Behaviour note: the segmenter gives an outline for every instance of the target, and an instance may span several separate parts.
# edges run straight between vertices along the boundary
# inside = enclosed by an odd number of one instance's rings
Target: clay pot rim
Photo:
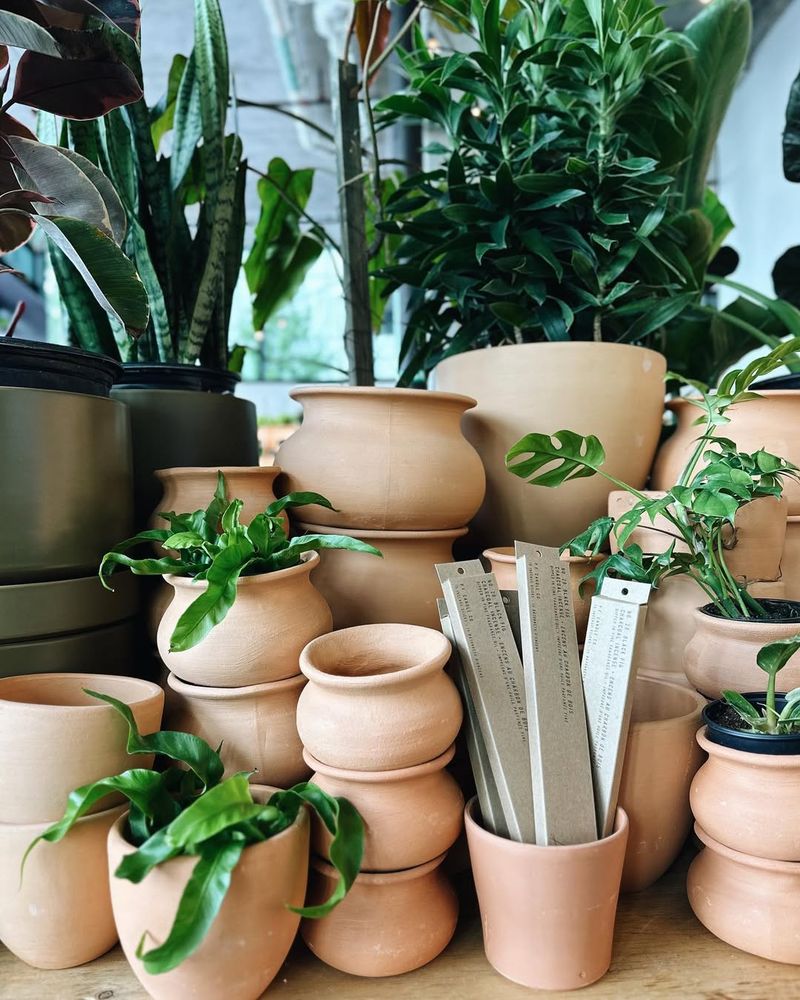
[[[749,868],[753,868],[780,874],[800,875],[800,862],[782,861],[757,857],[733,849],[719,842],[709,835],[696,821],[694,827],[694,833],[707,848],[733,862]]]
[[[757,394],[765,394],[765,398],[789,396],[797,397],[800,396],[800,389],[760,389]],[[693,398],[698,399],[701,397],[692,396],[690,397],[682,396],[671,398],[666,404],[666,408],[674,411],[689,404],[689,399]]]
[[[404,399],[416,399],[434,403],[450,403],[459,404],[465,410],[477,407],[477,400],[467,395],[428,389],[418,389],[393,387],[307,384],[293,387],[288,394],[291,398],[300,401],[306,397],[323,396],[346,396],[375,398]]]
[[[711,601],[694,609],[694,616],[702,621],[740,629],[757,630],[762,630],[772,625],[794,625],[797,631],[800,631],[800,617],[794,618],[770,618],[766,619],[746,618],[728,618],[708,610],[715,607]],[[791,601],[780,598],[759,598],[763,603],[772,601],[783,604],[796,604],[800,609],[800,601]]]
[[[733,764],[737,764],[752,767],[769,768],[777,770],[791,770],[800,768],[800,754],[777,754],[753,753],[723,746],[708,739],[706,733],[708,728],[704,725],[697,730],[696,739],[701,748],[710,756],[714,756]]]
[[[259,474],[266,478],[274,478],[282,472],[280,466],[222,466],[190,467],[170,467],[154,470],[154,475],[161,481],[170,478],[185,478],[212,471],[220,471],[226,476],[230,474],[243,475],[250,475]]]
[[[314,569],[319,562],[319,554],[315,551],[310,551],[300,554],[301,561],[298,565],[279,570],[247,576],[242,576],[237,579],[236,587],[262,584],[283,583],[291,576],[307,575]],[[174,574],[163,574],[163,580],[175,588],[200,589],[206,587],[207,581]]]
[[[86,674],[78,672],[49,672],[47,673],[15,675],[0,679],[0,706],[13,705],[51,711],[68,712],[115,712],[112,706],[107,703],[93,700],[88,704],[72,705],[33,702],[4,697],[3,690],[15,686],[10,682],[39,684],[41,681],[45,690],[48,683],[55,681],[75,680],[81,690],[85,687],[96,690],[97,682],[109,681],[115,683],[130,684],[133,690],[140,689],[141,695],[131,700],[118,698],[132,708],[142,705],[163,696],[163,689],[154,682],[123,675],[93,674]]]
[[[516,562],[513,546],[500,546],[486,549],[482,552],[482,556],[487,560],[510,565]],[[603,553],[593,556],[576,556],[564,554],[559,555],[560,561],[573,565],[598,563],[608,557]]]
[[[31,839],[35,838],[39,833],[45,831],[55,824],[51,822],[21,823],[14,823],[0,822],[0,841],[5,834],[12,832],[16,833],[29,831]],[[131,805],[127,802],[95,812],[90,813],[81,817],[76,821],[76,825],[81,824],[87,825],[91,822],[98,822],[114,813],[127,814]],[[108,795],[114,794],[111,790]],[[46,849],[46,843],[43,848]]]
[[[177,676],[173,671],[168,674],[167,683],[170,688],[180,694],[197,700],[218,701],[229,701],[242,700],[263,694],[276,694],[297,687],[303,687],[307,679],[300,673],[278,680],[241,686],[227,687],[219,687],[195,684],[185,681]]]
[[[381,771],[358,771],[327,765],[319,760],[303,747],[303,760],[315,773],[319,773],[327,777],[346,780],[350,782],[370,784],[377,783],[381,784],[415,779],[443,770],[453,759],[455,752],[455,742],[446,751],[429,761],[407,767]]]
[[[570,340],[566,341],[542,341],[533,343],[500,345],[474,349],[443,359],[436,367],[446,366],[450,363],[458,361],[468,355],[490,352],[502,352],[515,351],[519,352],[523,349],[528,349],[529,354],[531,348],[541,351],[545,349],[552,353],[559,350],[564,353],[573,352],[594,352],[599,349],[605,351],[609,350],[624,351],[637,350],[654,356],[663,362],[666,372],[666,357],[660,352],[638,345],[608,341],[589,341]]]
[[[696,690],[677,683],[660,678],[639,674],[636,679],[636,684],[640,681],[676,690],[695,699],[696,706],[694,710],[690,712],[661,719],[632,721],[631,728],[638,726],[647,726],[649,732],[656,728],[661,729],[669,727],[677,727],[681,726],[696,716],[699,721],[703,709],[708,703],[706,698]],[[635,686],[634,688],[634,701],[635,699]]]
[[[381,885],[391,885],[414,880],[428,874],[440,866],[447,856],[446,851],[429,861],[417,866],[392,872],[377,872],[359,871],[354,884]],[[334,880],[338,877],[333,867],[329,863],[313,854],[310,861],[310,867],[329,879]]]
[[[451,529],[425,530],[399,530],[361,529],[344,526],[323,525],[301,521],[294,521],[298,536],[304,533],[313,534],[334,534],[340,531],[359,539],[418,540],[438,539],[443,538],[454,539],[462,537],[468,533],[468,527]]]

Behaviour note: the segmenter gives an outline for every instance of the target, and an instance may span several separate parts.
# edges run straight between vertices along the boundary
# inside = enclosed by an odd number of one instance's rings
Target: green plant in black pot
[[[776,689],[778,675],[794,654],[800,650],[800,634],[765,645],[757,654],[757,664],[768,676],[767,690],[762,701],[756,701],[753,695],[745,695],[732,691],[723,691],[723,701],[733,709],[740,724],[735,728],[742,728],[742,722],[746,731],[774,735],[800,734],[800,688],[796,688],[781,696],[779,705]]]

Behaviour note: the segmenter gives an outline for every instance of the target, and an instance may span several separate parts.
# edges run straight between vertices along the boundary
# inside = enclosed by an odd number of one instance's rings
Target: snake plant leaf
[[[173,143],[170,159],[170,183],[173,191],[177,190],[183,182],[190,166],[203,130],[201,85],[197,75],[197,59],[194,50],[185,61],[176,96],[173,115],[174,127]]]
[[[786,122],[783,137],[783,168],[786,179],[792,182],[800,183],[800,73],[792,83],[786,110]]]
[[[108,315],[99,304],[76,268],[57,246],[51,243],[48,248],[50,260],[62,302],[69,301],[68,320],[71,334],[83,348],[114,358],[120,358],[120,350],[115,338]]]
[[[178,92],[188,59],[183,54],[175,54],[169,71],[166,91],[157,103],[150,110],[151,128],[154,148],[158,153],[163,137],[175,128],[174,127]]]
[[[771,676],[777,674],[800,649],[800,634],[793,637],[777,640],[762,647],[757,654],[756,661],[759,667]]]
[[[583,436],[569,430],[561,430],[552,435],[536,433],[526,435],[512,447],[506,456],[506,467],[513,474],[533,484],[553,488],[574,479],[593,477],[605,462],[605,452],[598,438],[592,435]]]
[[[217,224],[217,201],[222,202],[222,189],[229,171],[225,169],[226,159],[224,152],[225,125],[229,96],[229,76],[228,53],[224,25],[218,0],[195,0],[195,42],[196,76],[203,89],[203,98],[200,104],[205,165],[206,197],[209,222],[216,233]]]

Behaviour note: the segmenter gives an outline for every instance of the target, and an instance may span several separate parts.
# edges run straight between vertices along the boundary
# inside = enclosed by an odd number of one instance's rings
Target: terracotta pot
[[[70,792],[75,788],[134,767],[151,767],[153,755],[129,756],[126,751],[128,726],[114,708],[84,693],[84,688],[110,695],[128,704],[142,733],[148,734],[160,730],[164,693],[156,684],[134,678],[75,673],[26,675],[0,679],[0,823],[18,824],[51,823],[61,818]],[[95,806],[95,811],[106,809],[120,798],[106,797]]]
[[[465,811],[467,838],[480,909],[486,958],[498,973],[515,982],[534,989],[568,990],[586,986],[601,978],[609,969],[618,895],[628,835],[628,821],[623,809],[618,809],[614,833],[599,841],[573,846],[539,846],[520,843],[496,836],[481,827],[477,799],[470,800]]]
[[[309,828],[306,810],[301,811],[292,826],[270,839],[246,848],[231,876],[230,886],[217,916],[198,948],[172,972],[149,975],[135,953],[145,931],[148,949],[163,943],[170,931],[180,898],[197,861],[195,857],[177,857],[153,869],[139,884],[111,877],[111,900],[123,950],[139,982],[154,1000],[254,1000],[267,988],[283,964],[296,934],[300,918],[286,907],[303,905],[308,873]],[[113,874],[123,857],[134,850],[124,837],[125,816],[113,826],[108,839],[108,868]]]
[[[424,764],[390,771],[355,771],[333,768],[323,764],[306,751],[303,758],[315,773],[310,780],[332,796],[347,798],[360,813],[365,825],[365,846],[361,869],[368,872],[387,872],[416,867],[449,850],[461,832],[464,798],[455,780],[445,769],[454,757],[455,748],[451,746],[444,754]],[[324,825],[316,817],[312,822],[312,850],[327,860],[331,837]]]
[[[458,913],[458,903],[455,893],[441,870],[444,854],[423,865],[397,872],[359,875],[342,903],[326,917],[318,920],[304,920],[300,928],[303,940],[316,957],[335,968],[352,975],[379,977],[398,975],[417,969],[436,958],[448,944],[455,930]],[[335,871],[323,861],[312,857],[308,905],[315,905],[328,897],[336,881]]]
[[[461,417],[476,401],[465,396],[409,389],[317,385],[295,388],[289,394],[303,405],[303,422],[299,430],[282,444],[275,459],[285,472],[279,484],[282,492],[312,490],[328,498],[338,510],[330,511],[318,506],[310,509],[309,518],[322,525],[373,530],[428,531],[463,527],[476,512],[484,498],[485,478],[480,458],[461,433]]]
[[[239,578],[236,587],[236,601],[226,616],[199,644],[188,650],[173,653],[169,651],[170,638],[180,616],[207,587],[207,582],[169,575],[164,578],[174,589],[174,597],[163,616],[158,631],[158,647],[161,658],[170,671],[182,679],[193,684],[232,688],[275,681],[297,675],[300,651],[312,639],[332,629],[331,611],[325,599],[311,580],[311,574],[319,564],[317,552],[303,554],[301,563],[289,569]]]
[[[692,863],[687,874],[687,892],[690,905],[697,919],[713,934],[735,948],[774,961],[800,965],[800,910],[796,904],[800,889],[800,864],[764,859],[737,852],[718,843],[696,823],[694,831],[705,846]]]
[[[436,601],[442,594],[435,568],[437,563],[453,561],[452,547],[455,540],[465,535],[467,528],[446,531],[406,532],[384,532],[347,529],[347,534],[373,545],[382,552],[383,558],[364,553],[345,550],[327,550],[321,553],[320,569],[315,575],[315,584],[331,606],[335,628],[340,629],[358,625],[389,623],[405,623],[439,629],[439,620]],[[339,529],[296,521],[296,533],[339,533]]]
[[[171,673],[168,678],[168,685],[172,693],[167,721],[170,729],[196,734],[215,747],[222,741],[221,754],[227,774],[254,770],[252,781],[286,788],[308,777],[310,771],[303,761],[302,748],[295,720],[298,699],[306,681],[302,675],[264,684],[230,688],[218,688],[187,684]]]
[[[644,553],[662,553],[675,541],[675,552],[688,552],[688,547],[685,542],[676,539],[676,532],[669,520],[663,515],[657,515],[652,524],[647,517],[643,518],[641,526],[637,527],[626,541],[626,545],[638,544]],[[613,490],[608,493],[608,515],[616,520],[636,505],[639,499],[626,491]],[[640,492],[648,499],[654,500],[664,498],[665,491],[643,490]],[[609,539],[611,551],[616,553],[621,548],[613,531]]]
[[[249,524],[250,520],[275,500],[274,483],[281,470],[278,466],[263,467],[234,466],[214,467],[197,467],[158,469],[153,473],[162,485],[164,492],[150,519],[150,528],[162,528],[166,526],[164,519],[159,516],[160,511],[183,513],[207,508],[216,491],[218,470],[222,472],[226,479],[228,499],[240,499],[244,501],[240,519],[243,524]]]
[[[692,819],[689,804],[689,786],[703,759],[695,739],[705,701],[699,694],[684,687],[645,677],[636,679],[633,708],[618,801],[629,818],[629,834],[622,879],[622,891],[638,891],[646,888],[663,875],[677,857],[690,831]]]
[[[64,969],[92,961],[113,947],[118,938],[112,913],[106,862],[106,841],[110,827],[128,809],[126,804],[81,818],[62,841],[55,843],[40,842],[28,857],[20,884],[20,866],[27,847],[51,824],[22,824],[0,823],[0,941],[22,961],[40,969]]]
[[[787,520],[787,529],[782,564],[782,581],[785,586],[785,593],[786,599],[800,601],[800,516],[789,516]]]
[[[450,644],[441,633],[416,626],[391,624],[344,629],[313,641],[303,651],[300,665],[309,682],[301,695],[297,710],[297,725],[303,745],[318,760],[332,767],[362,771],[388,771],[430,762],[451,746],[461,726],[462,712],[460,697],[452,680],[443,672],[450,655]]]

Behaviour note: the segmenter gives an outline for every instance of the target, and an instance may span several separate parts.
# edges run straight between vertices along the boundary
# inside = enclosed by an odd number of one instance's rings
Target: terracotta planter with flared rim
[[[139,679],[106,675],[46,673],[0,678],[0,823],[26,824],[56,822],[63,813],[69,792],[98,779],[136,767],[151,767],[153,755],[130,756],[126,752],[128,725],[113,707],[84,693],[84,688],[110,695],[129,705],[142,733],[147,734],[160,730],[165,695],[159,685]],[[96,804],[95,811],[108,808],[120,797],[107,797]]]
[[[705,846],[693,861],[687,875],[687,892],[690,905],[697,919],[713,934],[728,944],[745,952],[778,962],[800,965],[800,908],[796,905],[800,890],[800,864],[760,858],[732,850],[716,841],[696,822],[694,832]]]
[[[386,771],[411,767],[435,759],[452,745],[462,722],[461,701],[453,681],[443,672],[452,651],[446,638],[435,630],[404,624],[366,625],[342,630],[312,641],[303,651],[299,666],[310,682],[302,692],[297,710],[297,725],[303,745],[317,760],[331,767],[362,771]]]
[[[193,684],[231,688],[275,681],[297,675],[300,651],[309,641],[331,630],[332,622],[330,607],[311,579],[311,574],[319,564],[317,552],[303,554],[300,565],[284,570],[239,578],[236,585],[236,600],[225,617],[199,644],[188,650],[173,653],[169,651],[170,638],[181,615],[207,587],[207,582],[169,575],[164,580],[174,588],[174,596],[159,625],[157,637],[159,654],[167,668],[183,680]]]
[[[246,847],[231,876],[230,886],[218,914],[200,946],[174,970],[156,975],[148,974],[135,954],[143,933],[147,932],[147,950],[163,943],[169,933],[182,894],[197,861],[195,857],[178,857],[156,867],[138,884],[111,876],[111,901],[123,951],[138,980],[153,1000],[255,1000],[268,987],[286,958],[297,931],[300,918],[287,907],[303,905],[308,873],[309,827],[307,812],[302,809],[293,825],[271,839]],[[124,816],[112,827],[108,839],[108,869],[112,874],[124,857],[135,849],[124,839]]]
[[[153,473],[163,487],[163,495],[153,512],[148,525],[152,528],[165,528],[165,521],[159,515],[160,511],[189,512],[206,508],[213,497],[217,484],[217,475],[220,470],[226,478],[228,499],[240,499],[245,502],[240,517],[241,523],[248,524],[256,514],[263,512],[266,507],[275,500],[274,483],[281,470],[278,466],[222,466],[197,467],[158,469]]]
[[[782,581],[785,587],[785,595],[787,599],[800,601],[800,516],[789,516],[787,520],[787,529],[783,557],[781,566],[782,572]]]
[[[326,917],[318,920],[303,920],[300,935],[315,956],[332,967],[349,974],[374,978],[398,975],[420,968],[435,959],[449,943],[455,930],[458,913],[458,899],[441,869],[444,854],[422,865],[397,872],[359,874],[344,901]],[[323,861],[312,857],[307,905],[315,905],[328,897],[336,881],[335,871]]]
[[[465,816],[468,845],[481,914],[485,952],[489,962],[499,974],[530,989],[573,990],[598,981],[609,969],[618,896],[628,836],[628,820],[624,811],[618,808],[614,833],[599,841],[573,846],[540,846],[515,842],[492,834],[481,826],[477,798],[466,805]]]
[[[303,760],[302,747],[295,720],[298,699],[307,679],[300,675],[269,683],[232,688],[216,688],[185,683],[174,674],[168,676],[168,685],[171,692],[167,722],[170,729],[193,733],[216,747],[222,741],[221,754],[227,775],[241,771],[255,771],[250,780],[285,788],[307,778],[310,772]]]
[[[66,969],[92,961],[112,948],[118,939],[112,912],[106,858],[106,841],[110,827],[128,809],[127,804],[94,813],[79,820],[63,840],[57,843],[40,842],[28,857],[20,884],[20,865],[29,844],[51,824],[22,824],[0,823],[0,941],[21,960],[39,969]]]
[[[688,688],[641,676],[636,680],[632,713],[618,801],[628,816],[629,834],[622,879],[622,892],[643,890],[662,876],[679,854],[691,828],[692,819],[689,804],[689,786],[703,759],[694,737],[706,699]]]
[[[330,511],[318,506],[310,509],[308,518],[322,525],[370,530],[423,531],[459,528],[467,524],[483,502],[486,480],[480,457],[461,433],[462,414],[475,405],[475,400],[465,396],[411,389],[335,386],[307,386],[293,389],[289,394],[303,405],[303,421],[299,430],[281,444],[275,461],[285,472],[279,484],[282,493],[313,490],[328,498],[337,510]]]
[[[377,547],[383,554],[382,559],[366,553],[344,550],[326,550],[320,553],[320,567],[315,576],[315,584],[331,606],[335,629],[368,624],[404,623],[439,629],[440,625],[436,602],[442,595],[435,564],[452,561],[454,542],[468,533],[466,528],[445,531],[395,532],[356,530],[347,528],[345,533]],[[339,529],[296,521],[295,534],[310,533],[337,534]]]
[[[390,771],[356,771],[333,768],[323,764],[306,751],[303,758],[314,773],[310,780],[332,796],[347,798],[358,810],[365,824],[365,845],[361,868],[367,872],[387,872],[416,867],[449,850],[461,832],[464,798],[455,780],[444,768],[453,760],[455,749],[452,745],[444,754],[424,764]],[[327,859],[331,838],[323,824],[316,817],[312,822],[312,848],[315,854]]]

